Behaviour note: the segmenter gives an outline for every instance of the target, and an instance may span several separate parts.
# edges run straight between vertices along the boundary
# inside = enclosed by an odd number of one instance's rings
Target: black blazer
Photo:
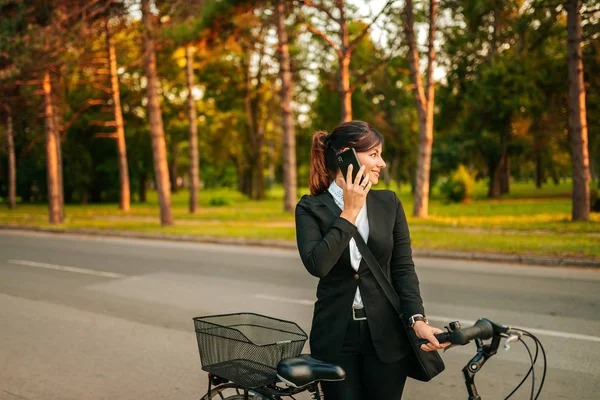
[[[349,248],[350,238],[359,231],[355,225],[340,216],[342,209],[335,216],[322,200],[322,196],[333,196],[326,191],[318,196],[303,195],[296,208],[296,231],[298,248],[302,261],[309,273],[319,278],[310,339],[311,352],[315,357],[334,362],[339,354],[349,320],[352,316],[351,310],[357,286],[361,293],[375,350],[381,361],[386,362],[396,361],[408,354],[410,348],[403,328],[400,319],[373,276],[363,258],[357,273],[351,266]],[[407,318],[415,314],[424,314],[418,279],[414,269],[408,227],[405,214],[400,201],[394,192],[386,190],[371,190],[366,198],[369,228],[368,246],[402,300],[402,307]]]

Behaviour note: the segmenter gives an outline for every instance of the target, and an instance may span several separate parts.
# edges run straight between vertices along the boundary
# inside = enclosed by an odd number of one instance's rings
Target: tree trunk
[[[350,89],[350,73],[349,69],[350,59],[350,54],[345,54],[339,61],[340,71],[339,75],[338,90],[340,95],[341,107],[341,122],[347,122],[352,120],[352,105],[351,101],[352,93]]]
[[[270,137],[270,139],[266,141],[266,149],[267,147],[265,169],[266,169],[265,188],[268,189],[272,188],[272,187],[275,182],[276,176],[275,171],[276,151],[274,139]]]
[[[580,14],[581,2],[577,0],[569,0],[564,4],[567,11],[567,22],[568,44],[567,42],[569,81],[569,134],[571,147],[573,188],[572,197],[572,221],[588,221],[590,216],[590,181],[588,147],[588,136],[586,116],[585,91],[583,75],[583,69],[581,43],[581,18]]]
[[[489,175],[490,181],[488,191],[488,197],[493,198],[497,198],[501,197],[502,192],[501,187],[501,173],[504,161],[502,157],[497,163],[489,163]]]
[[[156,183],[160,207],[161,226],[171,225],[174,223],[171,206],[170,185],[166,147],[164,130],[160,106],[157,86],[156,61],[154,42],[152,35],[152,16],[150,12],[149,0],[141,0],[142,18],[144,26],[143,34],[144,64],[147,80],[147,87],[148,109],[150,124],[150,131],[152,142],[154,167]]]
[[[87,205],[89,200],[89,193],[87,189],[88,188],[84,188],[82,194],[80,204],[83,205]]]
[[[49,208],[49,224],[59,224],[63,222],[63,211],[61,205],[60,185],[58,151],[59,142],[56,130],[52,98],[52,91],[49,71],[44,71],[43,87],[45,106],[45,116],[47,167],[48,206]]]
[[[341,122],[352,121],[352,105],[351,101],[352,93],[350,86],[350,66],[351,56],[349,40],[348,26],[345,17],[344,9],[345,7],[345,1],[341,0],[336,1],[340,14],[339,22],[340,28],[340,43],[341,41],[340,51],[338,55],[339,61],[339,74],[338,91],[340,96],[341,108]]]
[[[491,160],[489,166],[489,172],[490,180],[488,192],[488,197],[499,198],[503,194],[504,178],[506,174],[508,154],[508,145],[510,138],[511,124],[509,121],[502,131],[500,139],[501,152],[497,161]]]
[[[193,58],[192,47],[188,45],[186,48],[186,72],[188,95],[189,140],[189,152],[190,162],[189,171],[190,187],[189,212],[193,214],[197,213],[199,200],[198,198],[199,186],[199,160],[196,107],[192,92],[194,83]]]
[[[9,200],[8,205],[9,209],[13,209],[16,208],[16,163],[15,158],[14,139],[14,135],[12,119],[12,114],[10,106],[6,106],[7,114],[7,126],[8,168],[9,176],[8,199]]]
[[[286,14],[285,11],[285,0],[279,0],[277,6],[277,29],[279,41],[279,57],[281,84],[282,129],[283,139],[282,137],[283,149],[282,159],[283,169],[284,203],[284,210],[288,212],[293,212],[297,201],[296,149],[295,136],[295,131],[292,108],[292,97],[293,87],[287,31],[285,25]]]
[[[60,208],[62,215],[61,219],[64,220],[64,180],[62,154],[62,141],[60,133],[56,129],[56,140],[57,144],[56,148],[57,152],[58,177],[59,178],[58,183],[59,200],[60,204]],[[55,125],[56,128],[58,125]]]
[[[260,120],[259,111],[261,76],[261,61],[258,62],[258,66],[256,96],[252,95],[253,91],[251,70],[249,61],[253,55],[251,51],[248,47],[247,52],[247,59],[246,70],[244,107],[245,107],[247,131],[249,138],[249,181],[252,187],[249,189],[250,197],[255,200],[264,200],[264,182],[262,154],[262,148],[264,141],[264,127]]]
[[[62,220],[64,220],[64,190],[63,173],[62,150],[62,140],[59,128],[61,125],[61,119],[59,115],[57,103],[58,103],[53,92],[50,100],[53,101],[54,130],[56,135],[57,147],[56,145],[57,154],[58,176],[58,187],[60,207],[62,214]],[[51,86],[51,93],[52,91],[52,84]]]
[[[429,40],[426,91],[423,87],[419,64],[419,57],[414,30],[414,21],[412,0],[407,0],[405,7],[406,22],[405,27],[409,51],[409,60],[411,80],[413,84],[413,91],[417,109],[419,125],[419,148],[415,186],[413,216],[423,218],[428,217],[428,202],[430,187],[430,173],[433,136],[433,112],[434,98],[433,69],[436,55],[433,45],[433,41],[435,34],[436,0],[430,0],[429,19]]]
[[[253,169],[255,168],[256,148],[256,139],[254,117],[252,110],[251,85],[250,69],[247,65],[246,78],[246,92],[244,101],[246,117],[246,128],[249,136],[248,149],[248,160],[249,166],[244,169],[244,176],[242,184],[243,192],[247,194],[251,199],[255,199],[255,175]]]
[[[599,160],[596,164],[597,170],[597,185],[600,190],[600,162]]]
[[[535,172],[534,177],[535,185],[537,189],[541,189],[543,180],[543,175],[544,173],[543,168],[541,151],[538,149],[536,149],[535,160]]]
[[[240,178],[240,183],[239,185],[241,194],[242,193],[249,197],[248,198],[253,199],[253,177],[252,168],[245,167],[241,169],[241,173],[239,174]]]
[[[139,202],[142,203],[146,203],[147,201],[147,173],[144,172],[139,175],[138,182],[138,186],[139,184],[138,190]]]
[[[256,190],[255,199],[258,200],[265,200],[265,187],[264,168],[264,164],[262,152],[262,148],[264,144],[264,126],[258,127],[258,137],[256,142],[255,155],[255,166],[254,170],[255,182],[254,186]]]
[[[542,134],[541,130],[536,125],[534,133],[534,148],[535,168],[534,179],[536,188],[541,189],[544,177],[543,163],[542,152],[543,154],[542,147],[541,138]]]
[[[558,186],[560,183],[560,178],[552,160],[551,160],[548,166],[549,168],[552,180],[555,186]]]
[[[505,161],[503,167],[501,182],[501,192],[502,194],[506,194],[510,193],[510,181],[511,161],[510,156],[507,152],[505,159]]]
[[[170,177],[172,183],[171,188],[172,193],[178,193],[178,184],[177,180],[178,176],[178,163],[179,147],[179,143],[173,143],[172,154],[172,159]]]
[[[120,201],[120,210],[125,211],[130,211],[130,188],[127,157],[125,136],[124,131],[124,125],[120,100],[120,92],[117,71],[116,53],[109,27],[108,21],[105,21],[105,28],[109,61],[109,66],[114,115],[116,127],[118,159],[119,165]]]

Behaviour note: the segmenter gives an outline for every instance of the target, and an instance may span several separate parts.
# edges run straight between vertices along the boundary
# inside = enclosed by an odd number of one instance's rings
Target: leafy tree
[[[448,88],[442,91],[444,102],[441,106],[439,119],[445,122],[445,129],[454,143],[462,143],[460,153],[469,154],[471,160],[459,160],[468,165],[476,164],[482,174],[489,178],[488,194],[491,198],[509,192],[509,179],[512,168],[511,157],[518,157],[522,152],[523,144],[531,133],[532,119],[544,111],[544,85],[551,85],[556,82],[541,82],[546,78],[552,78],[551,73],[545,76],[534,69],[536,65],[547,67],[549,60],[536,64],[536,58],[549,43],[547,39],[556,33],[557,11],[544,8],[537,2],[522,4],[516,1],[500,4],[494,1],[460,2],[446,1],[443,5],[452,9],[452,22],[442,28],[446,42],[441,60],[448,70]],[[561,135],[560,126],[555,126],[545,134]],[[537,140],[538,146],[543,142]]]
[[[174,224],[171,206],[170,186],[171,186],[168,170],[166,144],[163,123],[158,94],[158,80],[156,72],[156,63],[155,44],[153,35],[154,29],[153,15],[150,10],[149,0],[141,0],[142,21],[144,26],[143,36],[144,58],[144,65],[146,73],[147,85],[148,112],[150,124],[150,132],[152,140],[155,178],[159,198],[161,225],[165,226]]]
[[[567,44],[568,54],[569,84],[569,133],[573,166],[572,219],[576,221],[581,220],[585,221],[589,220],[590,206],[590,178],[589,171],[588,138],[585,95],[581,43],[582,36],[581,25],[581,0],[566,0],[565,5],[567,13],[567,24],[568,40]]]
[[[394,53],[396,46],[393,42],[390,46],[390,54],[387,58],[383,58],[361,70],[352,70],[351,66],[353,53],[359,44],[365,40],[372,27],[384,15],[388,14],[394,2],[393,0],[387,1],[379,12],[371,17],[371,21],[367,24],[357,24],[353,27],[361,26],[361,30],[351,29],[352,21],[355,17],[356,11],[343,0],[327,1],[316,2],[311,0],[305,0],[300,3],[315,12],[310,13],[304,20],[304,26],[312,33],[318,37],[333,50],[337,59],[336,75],[329,74],[329,80],[335,82],[335,86],[340,102],[340,118],[342,123],[353,119],[352,94],[361,82],[376,69],[389,60]],[[353,71],[355,76],[353,80]]]
[[[16,208],[16,164],[15,159],[14,138],[14,134],[12,116],[12,110],[10,106],[4,103],[6,114],[6,130],[7,142],[8,164],[9,173],[8,198],[8,207],[12,209]]]
[[[276,7],[276,20],[278,43],[278,50],[279,72],[281,83],[282,130],[283,136],[283,183],[285,192],[284,199],[284,210],[290,212],[294,211],[297,199],[296,156],[295,132],[294,125],[292,105],[293,86],[292,63],[290,59],[290,54],[288,38],[288,34],[285,22],[287,15],[285,0],[278,0]]]
[[[428,217],[428,207],[432,148],[433,142],[433,119],[435,90],[433,79],[433,71],[436,54],[434,44],[436,24],[437,4],[436,0],[430,0],[429,9],[428,58],[425,87],[423,87],[417,45],[414,30],[414,16],[412,0],[407,0],[404,11],[405,19],[404,23],[408,47],[408,54],[410,73],[417,110],[420,132],[419,137],[418,156],[414,197],[413,216],[423,218]]]

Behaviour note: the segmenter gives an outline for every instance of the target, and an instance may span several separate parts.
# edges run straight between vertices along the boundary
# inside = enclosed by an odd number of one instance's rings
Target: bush
[[[210,197],[209,204],[211,206],[225,206],[230,205],[230,200],[223,197],[212,197],[211,199]]]
[[[447,202],[460,203],[458,202],[468,203],[471,198],[475,184],[475,181],[469,172],[463,165],[459,165],[458,169],[452,173],[450,177],[445,180],[440,186],[440,191],[442,195]]]

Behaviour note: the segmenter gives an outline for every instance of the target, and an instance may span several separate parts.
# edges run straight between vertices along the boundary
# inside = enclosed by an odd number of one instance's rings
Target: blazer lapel
[[[373,240],[371,240],[376,233],[377,225],[376,221],[377,221],[378,212],[377,208],[376,199],[374,198],[374,194],[370,191],[367,195],[366,201],[367,209],[367,216],[369,228],[369,233],[368,237],[366,241],[367,247],[373,252],[372,246]],[[363,272],[365,269],[369,269],[364,258],[364,256],[360,263],[359,268],[359,272]]]
[[[337,204],[334,199],[330,192],[328,190],[316,197],[320,199],[321,200],[319,205],[322,206],[326,207],[330,209],[333,214],[335,209],[335,216],[339,216],[341,214],[342,210]]]
[[[366,200],[367,208],[367,217],[369,228],[369,235],[366,242],[367,246],[375,256],[377,253],[376,242],[382,226],[384,224],[388,207],[379,199],[376,192],[370,191],[367,196]],[[318,203],[322,206],[330,209],[329,214],[333,220],[340,215],[342,211],[336,203],[329,191],[317,196],[321,201]],[[363,266],[364,258],[359,265],[359,271],[363,271],[368,266],[364,265]],[[347,249],[343,256],[347,255],[349,260],[349,253]]]
[[[366,242],[367,245],[370,249],[369,243],[373,241],[371,241],[371,237],[373,236],[374,230],[377,226],[376,222],[376,213],[379,211],[375,203],[374,194],[370,191],[367,195],[366,203],[367,205],[367,213],[369,229],[369,234],[368,238]]]

